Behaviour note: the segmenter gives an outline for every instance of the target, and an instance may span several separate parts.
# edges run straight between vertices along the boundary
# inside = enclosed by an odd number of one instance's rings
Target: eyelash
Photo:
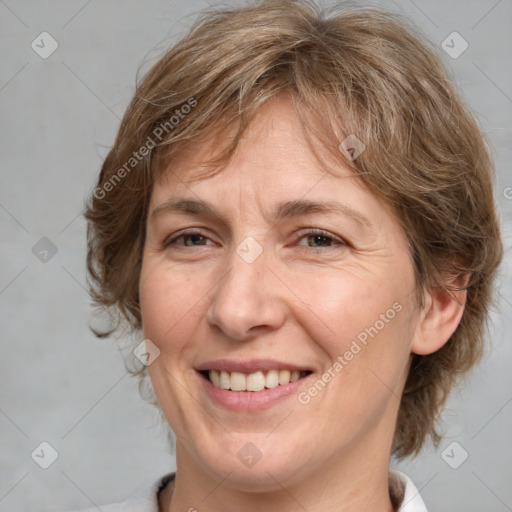
[[[318,229],[312,229],[301,233],[299,240],[303,238],[319,236],[330,240],[334,244],[330,246],[319,247],[301,246],[304,247],[308,247],[314,249],[331,249],[337,246],[336,245],[344,247],[348,245],[345,241],[337,237],[326,231]],[[164,248],[168,248],[169,246],[174,245],[177,240],[190,236],[200,236],[206,239],[210,239],[198,230],[189,230],[180,233],[172,238],[164,242]],[[202,247],[202,244],[197,246],[179,246],[180,248],[193,247]]]

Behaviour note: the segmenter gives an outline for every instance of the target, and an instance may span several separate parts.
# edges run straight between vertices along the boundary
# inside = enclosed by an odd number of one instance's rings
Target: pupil
[[[202,237],[201,235],[197,234],[193,234],[188,236],[191,243],[191,245],[197,245],[197,243],[201,241]]]
[[[323,244],[321,243],[326,241],[326,237],[322,235],[315,235],[314,238],[315,244],[318,243],[318,245],[322,245]]]

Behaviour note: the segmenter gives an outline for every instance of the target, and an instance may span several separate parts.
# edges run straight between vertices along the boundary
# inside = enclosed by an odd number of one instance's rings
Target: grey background
[[[85,285],[85,224],[80,215],[86,195],[92,190],[102,160],[114,139],[119,120],[133,92],[136,74],[143,61],[167,46],[191,24],[190,14],[208,6],[205,1],[67,0],[0,0],[0,145],[1,149],[0,224],[0,308],[1,342],[0,373],[0,511],[58,511],[120,500],[174,468],[174,461],[156,411],[140,399],[135,380],[126,376],[124,364],[114,341],[95,339],[88,329],[91,311]],[[500,277],[500,307],[493,313],[490,349],[483,364],[472,375],[465,387],[451,398],[445,418],[446,436],[437,452],[429,446],[416,460],[394,465],[411,475],[431,511],[500,512],[512,509],[512,385],[510,340],[512,296],[510,245],[512,205],[511,139],[512,88],[510,58],[512,47],[512,2],[508,0],[452,1],[406,0],[373,2],[409,15],[438,46],[454,30],[468,41],[470,48],[457,59],[444,56],[468,103],[475,112],[492,146],[498,169],[496,191],[501,211],[506,254]],[[54,464],[44,471],[30,457],[41,441],[48,441],[60,455]],[[31,42],[43,31],[49,32],[60,46],[48,59],[42,59],[31,47]],[[43,236],[53,241],[58,252],[44,264],[31,250]],[[444,461],[442,451],[453,441],[458,443],[447,459],[454,465],[460,461],[464,449],[470,457],[456,470]]]

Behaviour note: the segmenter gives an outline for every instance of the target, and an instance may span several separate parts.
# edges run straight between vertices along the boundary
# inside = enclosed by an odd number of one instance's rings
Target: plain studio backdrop
[[[0,511],[60,511],[121,500],[175,467],[165,428],[159,425],[154,410],[140,399],[136,381],[128,376],[114,340],[97,340],[88,329],[91,310],[85,282],[85,223],[81,215],[85,197],[93,188],[102,161],[113,142],[119,121],[132,95],[139,66],[149,58],[150,62],[189,27],[195,13],[209,6],[205,0],[146,1],[128,0],[0,0],[0,106],[1,110],[0,279],[1,356],[0,361]],[[445,416],[445,438],[437,451],[429,447],[415,460],[393,465],[411,475],[431,511],[498,512],[512,510],[512,422],[511,322],[512,294],[510,247],[512,224],[511,122],[512,104],[512,2],[508,0],[398,0],[372,3],[409,15],[438,47],[491,144],[498,171],[496,191],[501,213],[506,254],[499,281],[500,293],[499,309],[493,314],[491,333],[492,349],[462,389],[451,397]]]

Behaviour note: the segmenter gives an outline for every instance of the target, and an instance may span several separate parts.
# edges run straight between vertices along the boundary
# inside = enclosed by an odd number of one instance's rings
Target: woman
[[[428,439],[439,442],[436,421],[451,387],[479,359],[494,277],[502,251],[492,189],[493,166],[475,120],[462,103],[434,52],[393,15],[375,9],[348,9],[324,18],[308,0],[269,1],[203,15],[190,32],[158,61],[140,83],[104,164],[86,215],[89,224],[88,261],[94,300],[118,315],[114,329],[125,323],[146,339],[134,352],[144,364],[141,375],[149,374],[157,402],[176,437],[177,470],[121,504],[101,508],[105,511],[228,511],[235,510],[416,512],[427,510],[412,482],[404,474],[389,470],[390,456],[415,456]]]

